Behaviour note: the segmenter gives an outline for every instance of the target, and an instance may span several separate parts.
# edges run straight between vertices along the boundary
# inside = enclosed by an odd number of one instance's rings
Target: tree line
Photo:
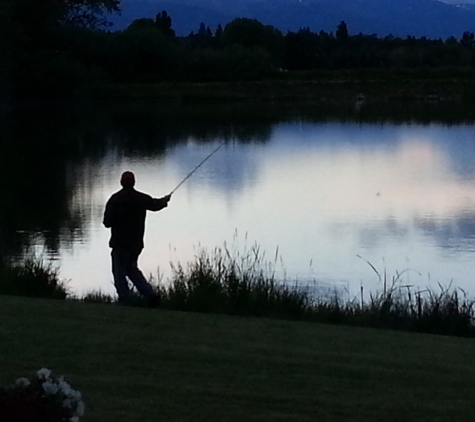
[[[123,31],[109,31],[106,13],[119,11],[121,0],[3,0],[0,7],[0,97],[46,97],[86,95],[104,84],[146,84],[167,81],[201,81],[258,80],[288,72],[294,75],[321,70],[350,69],[377,69],[466,68],[475,67],[475,35],[465,31],[460,38],[436,39],[367,35],[361,33],[352,35],[343,20],[333,32],[315,32],[307,28],[284,34],[276,28],[253,19],[238,18],[213,30],[201,22],[188,36],[176,36],[172,19],[165,11],[158,12],[154,19],[144,18],[136,20]]]

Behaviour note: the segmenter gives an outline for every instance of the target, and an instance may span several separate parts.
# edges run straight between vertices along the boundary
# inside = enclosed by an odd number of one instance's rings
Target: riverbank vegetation
[[[254,247],[250,251],[232,254],[227,248],[218,248],[210,252],[200,249],[195,260],[185,267],[179,264],[172,266],[172,274],[169,280],[151,280],[161,299],[160,308],[168,310],[270,318],[408,331],[467,337],[475,337],[475,302],[464,292],[458,289],[441,288],[439,292],[428,289],[416,291],[410,286],[404,286],[400,281],[402,273],[383,281],[384,288],[379,292],[372,292],[367,300],[362,294],[354,297],[344,298],[337,291],[330,293],[319,291],[317,281],[310,281],[306,284],[276,279],[271,263],[266,262],[258,247]],[[116,298],[100,292],[91,292],[82,297],[67,294],[67,283],[59,281],[58,270],[51,266],[29,260],[23,266],[17,264],[9,269],[4,265],[0,275],[0,294],[30,296],[77,300],[88,303],[115,304]],[[146,301],[137,295],[133,304],[138,307],[146,307]]]
[[[67,284],[59,278],[59,270],[50,263],[46,263],[42,260],[30,257],[20,262],[10,262],[0,261],[0,294],[5,295],[9,295],[44,298],[65,299],[68,295]]]
[[[156,99],[173,101],[185,104],[199,101],[265,103],[267,108],[271,102],[283,107],[286,101],[298,102],[307,107],[330,107],[334,110],[338,108],[348,116],[349,107],[352,111],[373,106],[378,107],[391,108],[391,103],[404,104],[412,109],[419,107],[429,107],[437,113],[439,107],[448,108],[457,107],[465,112],[472,107],[475,97],[475,72],[469,68],[451,69],[361,69],[318,70],[284,73],[270,73],[264,78],[252,80],[228,80],[193,82],[187,81],[173,82],[169,81],[153,83],[116,83],[101,87],[94,93],[95,98],[116,100],[123,99]],[[400,113],[401,109],[394,107]]]
[[[447,95],[455,88],[456,94],[475,99],[475,35],[462,29],[459,38],[439,39],[416,38],[409,35],[405,38],[391,36],[379,37],[369,34],[353,34],[344,21],[338,25],[334,33],[314,32],[307,28],[285,34],[273,27],[251,19],[237,17],[224,27],[210,28],[198,21],[196,31],[186,36],[177,36],[173,28],[173,21],[166,11],[158,11],[155,19],[142,18],[135,21],[125,30],[110,32],[103,17],[104,12],[117,11],[121,5],[119,0],[55,2],[51,1],[10,0],[2,2],[0,12],[1,44],[0,86],[2,98],[49,98],[87,96],[100,97],[118,95],[117,86],[121,95],[134,96],[153,85],[148,95],[160,96],[162,90],[186,89],[191,84],[266,81],[276,86],[271,95],[297,97],[310,87],[306,84],[300,89],[299,81],[317,81],[311,87],[311,95],[325,97],[350,87],[353,94],[386,94],[384,87],[389,86],[395,96],[401,88],[408,97]],[[269,90],[265,83],[252,92],[258,98],[260,89],[268,94]],[[210,95],[215,87],[206,85],[199,87]],[[236,85],[226,88],[227,94],[233,96]],[[325,89],[320,93],[322,80]],[[469,90],[463,90],[468,81]]]
[[[312,421],[319,420],[345,422],[418,420],[444,422],[472,418],[475,380],[473,360],[475,346],[472,339],[468,339],[258,318],[242,318],[229,316],[97,305],[66,301],[0,296],[0,385],[7,386],[21,376],[31,376],[38,368],[47,367],[62,375],[81,392],[86,406],[84,421],[114,422],[119,420],[149,422],[160,420],[173,421]]]

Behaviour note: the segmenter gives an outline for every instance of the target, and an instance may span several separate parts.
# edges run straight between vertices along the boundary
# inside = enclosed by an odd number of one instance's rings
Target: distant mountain
[[[459,8],[464,10],[475,11],[475,4],[473,3],[458,3],[454,5]]]
[[[463,0],[463,2],[460,1],[462,0],[438,0],[444,3],[447,3],[455,5],[466,4],[472,5],[475,4],[475,0]]]
[[[121,0],[122,16],[113,15],[110,20],[114,23],[113,29],[124,29],[135,19],[145,17],[153,17],[159,12],[166,10],[171,17],[177,35],[187,35],[192,31],[197,31],[201,22],[213,29],[219,24],[224,26],[233,19],[243,17],[256,19],[265,24],[273,25],[284,33],[307,27],[316,32],[323,30],[327,32],[334,31],[343,19],[347,24],[350,34],[375,34],[379,36],[391,35],[405,37],[409,35],[418,37],[425,36],[429,38],[446,38],[453,36],[460,38],[464,31],[475,32],[475,4],[450,4],[432,0],[163,0]]]

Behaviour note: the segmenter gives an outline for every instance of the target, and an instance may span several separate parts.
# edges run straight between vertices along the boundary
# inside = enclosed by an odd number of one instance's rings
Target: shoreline
[[[115,84],[105,87],[93,95],[93,99],[165,99],[179,101],[206,100],[211,101],[274,101],[299,100],[319,102],[346,102],[365,101],[369,102],[388,101],[407,101],[430,102],[447,101],[461,103],[475,103],[475,71],[471,69],[450,70],[452,71],[434,70],[425,72],[404,70],[398,71],[372,71],[366,70],[301,73],[277,73],[261,80],[245,81],[199,81],[165,82],[150,84]]]

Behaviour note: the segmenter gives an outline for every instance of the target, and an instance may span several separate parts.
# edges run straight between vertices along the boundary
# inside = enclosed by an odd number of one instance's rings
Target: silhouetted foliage
[[[165,36],[170,37],[175,37],[175,32],[172,28],[172,20],[170,16],[169,17],[166,11],[162,11],[162,12],[157,14],[156,16],[155,23],[157,27]]]
[[[181,47],[174,44],[173,39],[166,35],[155,25],[144,25],[136,20],[127,30],[109,35],[108,51],[104,55],[103,65],[113,80],[118,82],[145,83],[155,83],[181,72],[182,59]]]
[[[343,20],[338,26],[336,32],[336,36],[337,40],[341,41],[345,41],[348,39],[349,35],[346,23]]]
[[[291,32],[287,34],[286,38],[285,61],[287,68],[293,70],[301,70],[318,68],[322,64],[323,58],[323,52],[321,48],[322,43],[320,37],[316,34],[312,32],[308,29],[302,29],[295,33]]]
[[[0,72],[12,87],[14,94],[24,97],[48,97],[69,96],[87,92],[89,84],[96,79],[100,71],[90,66],[75,56],[77,52],[72,45],[65,43],[64,40],[80,36],[88,37],[100,27],[108,25],[104,13],[118,11],[119,0],[41,0],[1,0],[0,13],[1,32],[6,31],[4,45],[0,47],[2,55],[3,68]],[[88,28],[83,32],[74,32],[74,37],[70,33],[73,28]]]
[[[280,65],[281,58],[281,54],[284,44],[284,38],[281,32],[272,26],[264,25],[255,19],[239,18],[234,20],[225,26],[222,36],[222,46],[229,46],[238,45],[245,48],[251,48],[258,47],[268,52],[276,65]]]
[[[186,40],[186,44],[189,49],[202,49],[207,48],[216,49],[219,43],[218,38],[214,36],[209,26],[206,26],[204,22],[201,22],[197,33],[191,32],[188,36]],[[222,26],[221,31],[222,33]]]
[[[0,9],[0,99],[13,95],[24,97],[60,97],[83,96],[95,92],[102,84],[153,83],[166,81],[257,80],[279,75],[281,70],[298,71],[298,75],[315,71],[341,69],[394,69],[469,68],[475,66],[475,34],[465,31],[459,40],[454,37],[434,40],[425,38],[387,36],[382,38],[369,34],[352,34],[343,20],[337,27],[335,33],[313,32],[307,27],[284,35],[272,26],[263,24],[255,19],[236,18],[223,27],[211,28],[203,22],[198,24],[197,31],[185,36],[176,37],[171,16],[164,10],[158,13],[154,19],[146,18],[137,19],[124,31],[110,32],[100,28],[107,25],[104,13],[118,10],[120,0],[3,0]]]

